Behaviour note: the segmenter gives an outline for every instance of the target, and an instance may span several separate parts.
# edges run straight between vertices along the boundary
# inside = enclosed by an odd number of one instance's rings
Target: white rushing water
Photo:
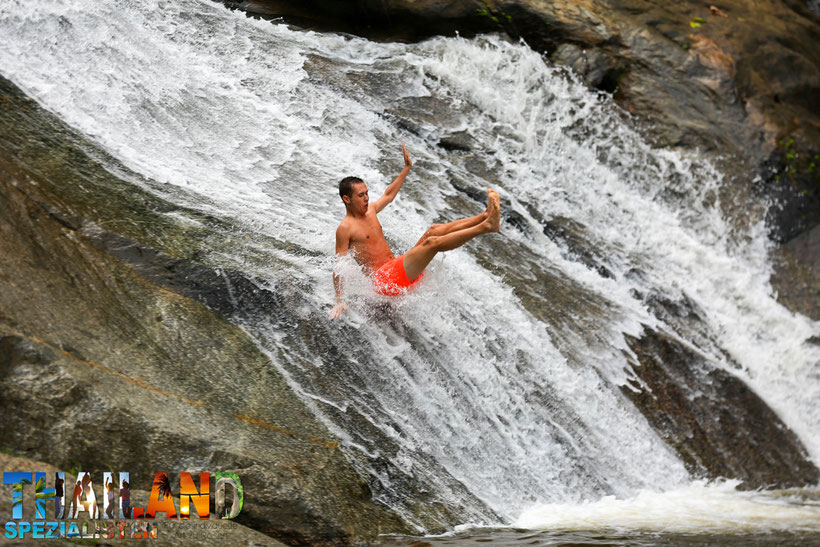
[[[523,513],[514,525],[524,528],[545,529],[556,531],[585,530],[632,531],[652,531],[683,534],[748,534],[780,531],[793,532],[815,532],[819,530],[820,504],[817,499],[806,498],[800,491],[760,492],[738,492],[735,488],[738,484],[731,482],[709,485],[696,481],[684,487],[666,492],[643,491],[633,498],[624,500],[608,496],[592,502],[573,505],[552,504],[539,507]]]
[[[399,198],[380,218],[395,252],[404,252],[431,223],[452,212],[461,195],[449,182],[452,177],[480,189],[491,183],[527,226],[538,226],[539,219],[569,218],[581,225],[611,275],[603,276],[539,231],[508,226],[500,237],[515,254],[500,270],[489,266],[478,243],[437,258],[419,290],[395,304],[389,322],[368,311],[379,301],[356,266],[342,263],[353,306],[343,323],[323,326],[333,339],[302,347],[265,322],[247,326],[300,394],[353,449],[373,452],[346,423],[328,417],[331,409],[354,410],[399,447],[391,463],[435,484],[440,479],[419,455],[427,455],[504,520],[537,527],[551,508],[577,506],[577,511],[618,511],[620,500],[694,488],[683,465],[618,388],[629,379],[623,333],[639,336],[644,325],[673,331],[646,308],[634,291],[658,293],[695,302],[713,339],[700,351],[747,382],[801,438],[815,462],[820,462],[820,350],[807,342],[819,325],[780,306],[771,295],[768,243],[761,223],[739,234],[723,219],[717,196],[721,175],[703,160],[649,147],[608,104],[526,47],[496,38],[435,39],[419,44],[376,44],[360,39],[289,30],[286,26],[251,20],[209,1],[31,1],[0,4],[0,73],[148,182],[133,181],[178,203],[230,220],[238,232],[259,235],[233,254],[209,257],[213,264],[241,269],[278,288],[297,281],[304,290],[301,317],[323,316],[332,299],[333,233],[344,212],[334,184],[348,173],[363,177],[376,197],[401,167],[400,142],[407,142],[415,166]],[[570,315],[565,329],[551,329],[524,304],[512,287],[511,275],[527,276],[528,267],[568,280],[599,307],[599,313]],[[490,180],[478,180],[474,170],[436,145],[443,131],[469,130]],[[448,109],[407,131],[397,122],[407,104],[429,104],[430,96]],[[307,381],[307,365],[339,381],[333,390]],[[287,242],[302,250],[262,245],[263,238]],[[440,496],[450,502],[460,494],[442,484]],[[385,485],[388,504],[402,496]],[[362,346],[344,345],[351,332]],[[562,295],[539,293],[545,303]],[[730,496],[723,486],[713,496]],[[270,260],[247,260],[252,253]]]

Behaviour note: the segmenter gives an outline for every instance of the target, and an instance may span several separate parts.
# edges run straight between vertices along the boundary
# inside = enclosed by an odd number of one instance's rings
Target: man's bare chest
[[[355,225],[351,231],[351,244],[355,246],[368,246],[374,243],[383,241],[384,237],[381,225],[376,219],[369,221],[364,221]]]

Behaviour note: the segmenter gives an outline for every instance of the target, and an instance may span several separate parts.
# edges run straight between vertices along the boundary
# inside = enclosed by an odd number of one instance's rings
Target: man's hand
[[[410,169],[412,165],[412,162],[409,156],[409,154],[406,148],[404,143],[402,143],[402,147],[404,160],[405,164],[405,169]]]
[[[337,303],[331,310],[329,313],[329,317],[332,319],[336,319],[341,316],[342,312],[348,309],[347,305],[343,303]]]
[[[387,188],[382,196],[377,200],[370,204],[374,211],[378,213],[394,200],[404,181],[409,173],[412,163],[404,143],[402,143],[403,154],[405,165],[402,171]]]

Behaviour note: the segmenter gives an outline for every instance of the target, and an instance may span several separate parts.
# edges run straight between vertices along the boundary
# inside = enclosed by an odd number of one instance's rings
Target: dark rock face
[[[792,136],[777,140],[777,147],[768,160],[763,163],[761,179],[756,188],[771,204],[766,212],[767,225],[771,227],[770,238],[779,243],[788,242],[816,228],[820,217],[820,194],[816,191],[820,177],[820,152],[815,142],[808,146],[805,141],[799,143]],[[820,269],[815,271],[820,275]]]
[[[420,2],[400,1],[357,0],[352,2],[328,2],[320,0],[308,0],[300,2],[289,0],[225,0],[226,5],[268,19],[283,18],[288,22],[303,28],[318,30],[329,30],[365,36],[376,40],[385,39],[410,41],[436,35],[452,35],[454,29],[471,34],[487,31],[489,18],[476,12],[487,7],[479,0],[456,1],[448,0],[436,0]]]
[[[622,389],[669,444],[676,450],[691,472],[697,476],[734,478],[750,489],[762,485],[789,487],[813,483],[820,479],[820,472],[809,460],[801,443],[764,402],[739,379],[708,362],[705,358],[668,335],[648,330],[640,339],[628,337],[628,343],[639,359],[631,368],[640,381]]]

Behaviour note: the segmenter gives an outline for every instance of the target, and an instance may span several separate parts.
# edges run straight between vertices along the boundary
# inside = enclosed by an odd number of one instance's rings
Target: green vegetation
[[[820,172],[817,167],[820,154],[810,154],[804,149],[797,145],[793,137],[789,136],[781,139],[776,143],[781,157],[779,169],[773,180],[780,180],[780,175],[785,174],[794,185],[807,184],[806,178],[813,179],[820,179]],[[799,193],[806,196],[809,192],[801,190]],[[798,180],[794,179],[798,176]]]
[[[19,457],[26,457],[25,453],[16,449],[7,446],[0,449],[0,450],[4,454],[8,456]]]
[[[487,0],[484,0],[485,7],[476,9],[476,12],[478,15],[487,17],[495,23],[500,25],[500,21],[499,17],[506,19],[508,23],[512,23],[512,17],[508,14],[502,11],[496,11],[490,4]]]
[[[692,29],[699,28],[702,24],[706,24],[707,22],[706,20],[700,17],[695,17],[690,21],[689,25]]]

